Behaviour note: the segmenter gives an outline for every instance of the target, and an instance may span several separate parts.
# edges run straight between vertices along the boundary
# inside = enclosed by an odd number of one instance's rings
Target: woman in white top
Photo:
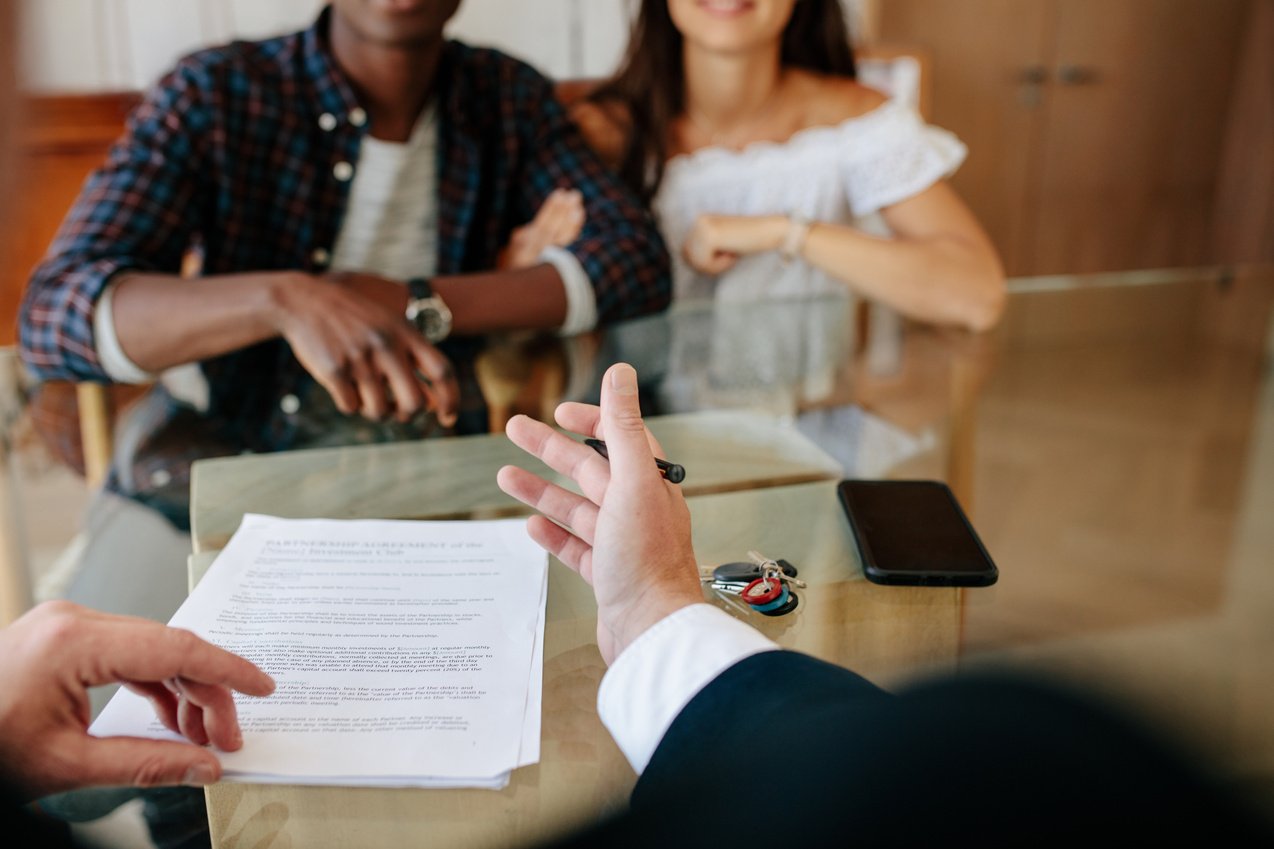
[[[623,67],[573,113],[589,141],[652,203],[674,259],[674,295],[744,301],[814,295],[846,290],[890,306],[913,319],[983,330],[995,324],[1006,297],[1001,265],[990,242],[973,215],[943,179],[961,163],[966,149],[952,134],[925,125],[913,111],[854,81],[854,60],[839,0],[643,0]]]

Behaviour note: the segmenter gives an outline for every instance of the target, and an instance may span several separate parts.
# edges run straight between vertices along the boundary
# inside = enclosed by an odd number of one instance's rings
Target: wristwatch
[[[409,299],[406,309],[406,317],[429,342],[434,343],[442,341],[450,334],[453,320],[452,313],[440,297],[433,291],[429,278],[417,277],[407,281]]]

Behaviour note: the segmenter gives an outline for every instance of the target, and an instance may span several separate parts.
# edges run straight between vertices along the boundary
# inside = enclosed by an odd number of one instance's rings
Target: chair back
[[[920,48],[882,45],[856,48],[856,63],[860,82],[918,111],[928,121],[931,106],[931,64],[928,54]]]
[[[0,351],[0,627],[7,625],[31,607],[33,601],[32,586],[17,479],[13,463],[13,449],[15,430],[24,408],[25,397],[20,360],[14,347],[2,347]]]

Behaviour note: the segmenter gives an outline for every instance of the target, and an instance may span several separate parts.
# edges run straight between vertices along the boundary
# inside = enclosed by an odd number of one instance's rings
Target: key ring
[[[770,572],[772,577],[776,577],[781,581],[789,583],[801,588],[806,588],[807,584],[803,581],[796,578],[794,568],[791,574],[776,560],[769,558],[754,550],[749,550],[748,555],[762,570],[762,576]]]
[[[753,606],[766,605],[781,597],[783,589],[783,582],[773,575],[766,575],[749,583],[740,594],[744,601]]]
[[[755,551],[748,551],[749,562],[735,562],[714,566],[703,565],[699,568],[701,582],[707,584],[722,602],[741,613],[756,612],[771,617],[784,615],[795,610],[800,600],[790,587],[807,587],[806,583],[798,579],[796,567],[786,561],[769,558]]]

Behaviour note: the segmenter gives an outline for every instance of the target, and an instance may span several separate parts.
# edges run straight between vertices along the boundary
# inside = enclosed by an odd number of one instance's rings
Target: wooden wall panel
[[[110,145],[122,132],[126,115],[139,98],[133,93],[106,94],[29,97],[21,106],[24,120],[16,134],[20,166],[5,208],[3,229],[7,236],[6,260],[0,268],[0,346],[15,343],[17,306],[32,268],[40,261],[87,175],[103,161]]]

